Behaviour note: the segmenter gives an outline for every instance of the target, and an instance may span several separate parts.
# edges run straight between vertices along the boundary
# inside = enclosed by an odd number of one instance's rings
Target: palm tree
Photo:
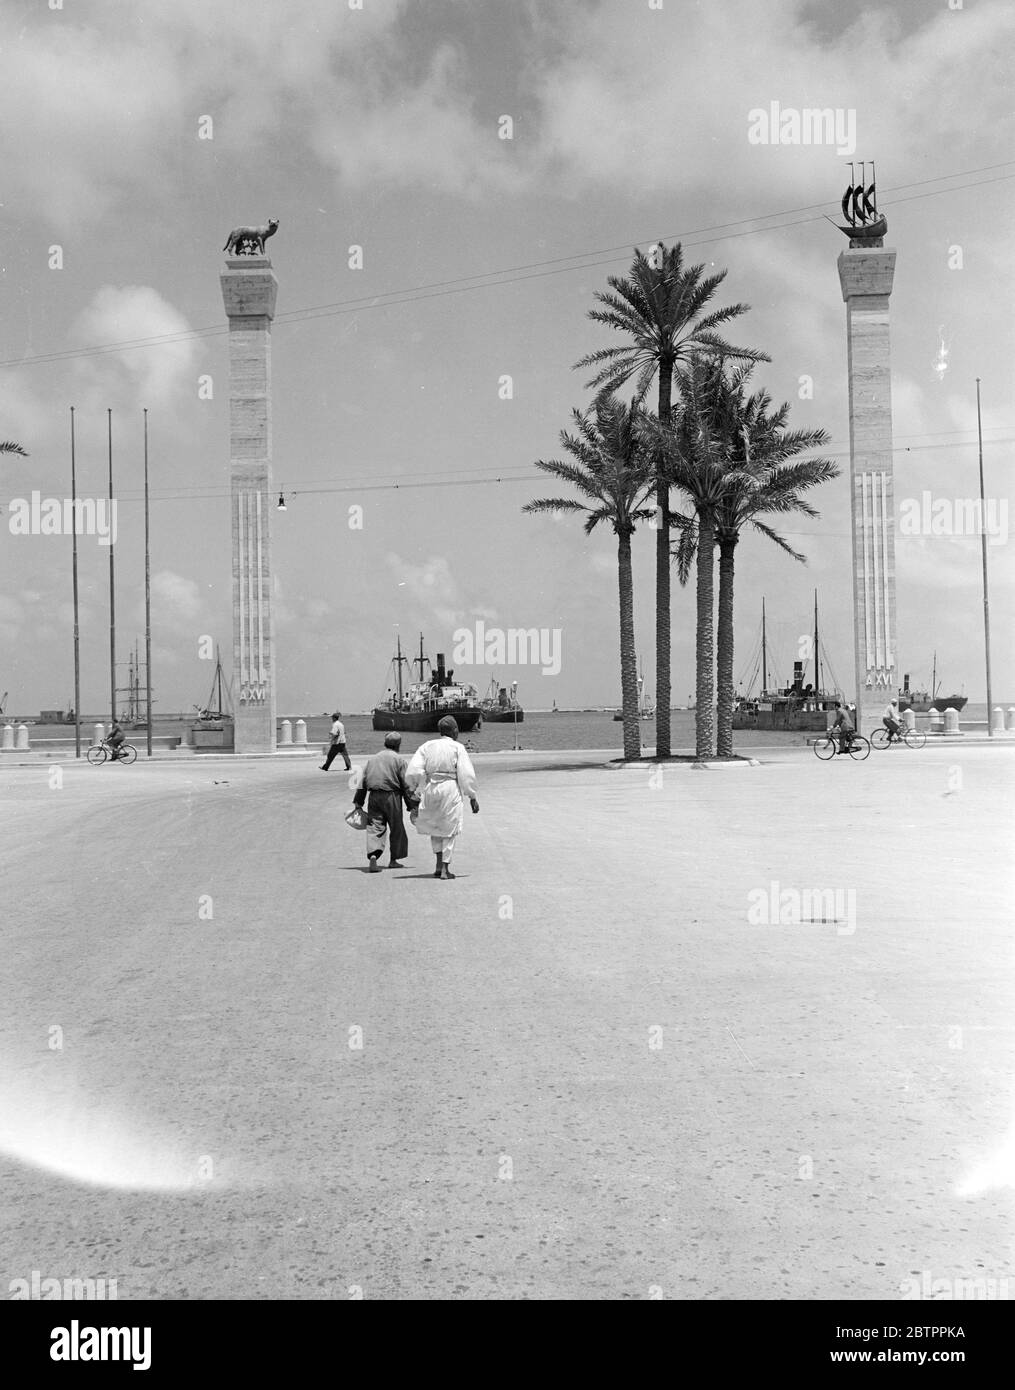
[[[676,372],[682,405],[665,428],[659,425],[654,436],[657,449],[666,459],[671,482],[690,500],[692,515],[674,514],[673,521],[682,533],[677,547],[678,573],[682,585],[687,582],[692,561],[696,558],[696,695],[695,699],[696,757],[710,757],[714,749],[715,725],[715,637],[714,552],[720,505],[735,473],[728,446],[730,397],[748,376],[754,364],[735,366],[729,378],[723,358],[696,355]]]
[[[0,441],[0,454],[11,454],[23,457],[28,457],[27,453],[21,445],[12,441]]]
[[[719,548],[719,582],[717,648],[717,756],[733,756],[734,662],[733,610],[735,554],[743,528],[748,524],[801,563],[807,562],[779,533],[759,518],[765,515],[801,514],[814,518],[820,513],[800,494],[840,475],[838,466],[823,458],[798,459],[799,455],[824,447],[829,441],[825,430],[788,430],[788,402],[773,411],[771,397],[762,389],[744,399],[744,372],[714,380],[712,424],[724,440],[727,472],[713,516],[713,543]],[[678,571],[684,583],[696,548],[701,566],[701,538],[693,523],[684,526],[677,548]]]
[[[628,278],[607,277],[613,293],[595,292],[602,309],[590,309],[588,318],[629,335],[629,344],[599,350],[582,358],[574,367],[598,369],[587,385],[602,392],[614,392],[634,375],[637,403],[643,402],[654,377],[658,374],[658,419],[665,427],[671,416],[674,372],[678,364],[695,353],[711,352],[736,359],[769,360],[763,353],[732,347],[716,331],[725,323],[749,310],[747,304],[736,304],[708,313],[704,311],[728,272],[706,276],[704,264],[685,267],[680,242],[667,249],[660,241],[646,256],[636,247]],[[670,655],[670,480],[662,470],[656,477],[656,754],[664,758],[671,754],[670,709],[671,698]]]
[[[587,414],[573,410],[576,433],[561,432],[561,444],[574,461],[537,460],[538,468],[573,486],[586,501],[565,497],[540,498],[525,505],[523,511],[533,513],[577,512],[585,514],[584,529],[587,536],[602,522],[609,522],[618,539],[618,570],[624,757],[629,760],[639,758],[641,749],[634,628],[631,537],[639,521],[652,518],[652,508],[644,505],[651,495],[653,476],[651,455],[644,445],[644,414],[633,401],[629,408],[612,396],[600,396]]]

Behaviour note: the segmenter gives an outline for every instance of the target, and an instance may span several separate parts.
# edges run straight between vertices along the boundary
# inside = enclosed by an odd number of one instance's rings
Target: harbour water
[[[516,748],[527,750],[608,749],[622,750],[622,724],[613,720],[613,711],[525,711],[524,721],[516,726],[510,723],[484,723],[482,728],[462,736],[462,743],[475,752],[497,752]],[[372,729],[370,713],[342,714],[351,755],[371,752],[381,746],[384,735]],[[735,731],[734,744],[740,751],[755,747],[804,745],[814,734],[765,731]],[[675,710],[671,712],[671,743],[674,751],[692,751],[695,743],[695,711]],[[306,719],[308,745],[321,747],[329,741],[330,715],[312,716],[286,713],[278,718],[288,718],[295,728],[296,719]],[[970,703],[962,713],[959,727],[970,733],[986,733],[986,705]],[[153,733],[164,735],[181,735],[190,722],[183,716],[155,716]],[[73,726],[35,724],[31,732],[32,744],[51,738],[73,736]],[[641,720],[640,725],[642,746],[648,750],[655,746],[655,720]],[[431,735],[405,733],[402,742],[402,750],[410,754]],[[103,721],[101,714],[83,720],[83,733],[89,740],[95,723]],[[139,746],[144,740],[144,729],[126,730],[129,739]],[[918,728],[928,728],[929,719],[917,715]],[[996,701],[1007,711],[1010,702]]]

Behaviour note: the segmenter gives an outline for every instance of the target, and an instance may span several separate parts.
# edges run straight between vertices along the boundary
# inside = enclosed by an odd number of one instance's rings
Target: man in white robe
[[[474,814],[479,812],[479,803],[475,796],[476,784],[475,772],[467,750],[457,742],[458,727],[452,716],[445,716],[438,725],[441,736],[423,743],[412,757],[406,769],[406,777],[411,782],[423,783],[419,808],[411,812],[411,819],[418,833],[429,835],[436,858],[435,878],[454,879],[449,867],[456,841],[464,822],[464,799],[468,797]]]

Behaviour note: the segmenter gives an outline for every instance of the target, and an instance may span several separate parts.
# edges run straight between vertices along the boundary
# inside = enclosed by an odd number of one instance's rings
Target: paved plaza
[[[761,752],[759,767],[609,767],[606,754],[478,755],[480,816],[468,815],[450,883],[433,881],[429,843],[411,832],[407,868],[368,877],[362,839],[341,820],[352,799],[343,772],[321,775],[313,758],[159,760],[104,768],[0,766],[4,883],[0,1047],[1,1291],[18,1279],[116,1279],[118,1298],[892,1299],[929,1281],[1000,1280],[1013,1274],[1012,749],[952,745],[821,764],[808,749]]]

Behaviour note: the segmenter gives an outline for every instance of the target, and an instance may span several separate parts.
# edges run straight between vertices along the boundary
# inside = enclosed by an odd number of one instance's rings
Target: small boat
[[[483,722],[515,722],[519,723],[524,721],[524,712],[515,695],[506,687],[499,686],[495,676],[491,682],[486,694],[480,703]]]
[[[213,677],[210,694],[204,708],[194,706],[196,713],[195,717],[198,723],[221,723],[233,718],[227,693],[223,687],[223,674],[220,650],[216,644],[216,669]]]
[[[421,633],[419,655],[411,662],[402,654],[399,637],[396,654],[392,660],[396,673],[396,685],[372,711],[372,726],[374,730],[436,733],[440,719],[447,715],[453,716],[461,732],[468,732],[475,728],[484,716],[475,686],[453,681],[454,672],[445,669],[443,653],[438,653],[435,668],[424,653],[423,638]],[[419,666],[419,680],[403,688],[402,664]]]
[[[968,701],[968,697],[958,694],[943,696],[939,695],[936,673],[936,651],[933,658],[933,669],[931,691],[911,691],[910,686],[910,678],[908,673],[904,675],[903,685],[898,692],[900,712],[910,708],[916,713],[926,713],[932,708],[942,711],[949,709],[962,710]]]

